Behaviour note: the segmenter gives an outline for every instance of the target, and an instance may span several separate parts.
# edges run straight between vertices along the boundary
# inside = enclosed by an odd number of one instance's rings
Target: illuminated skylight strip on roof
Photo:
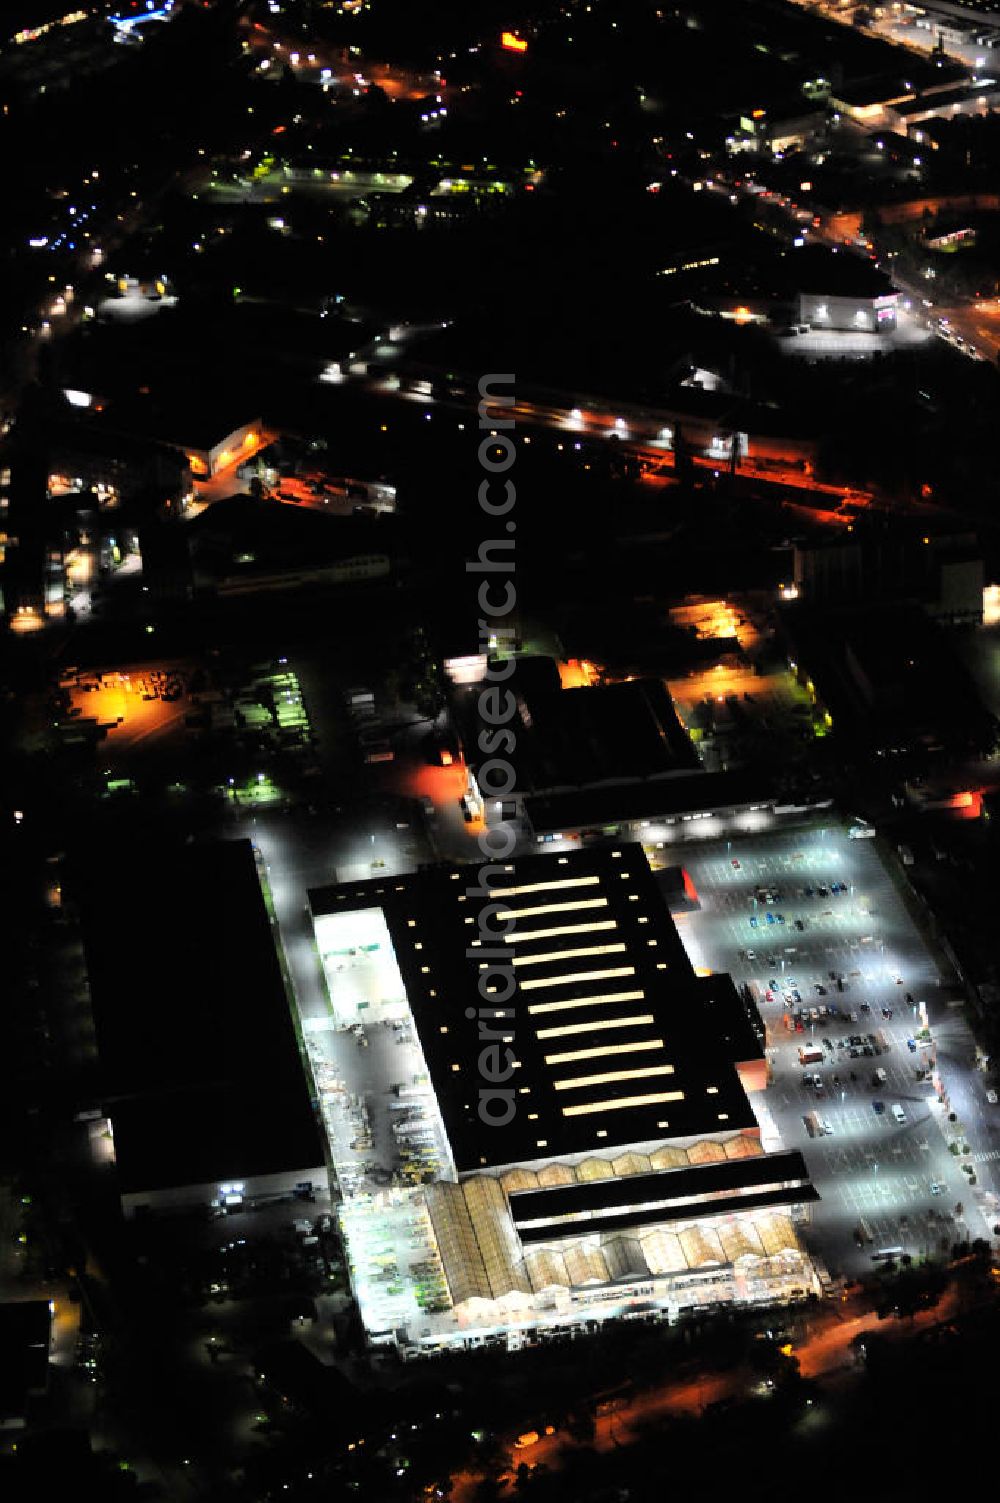
[[[522,932],[509,932],[504,936],[508,944],[524,943],[563,936],[614,929],[618,926],[614,919],[547,928]]]
[[[546,952],[541,954],[515,957],[511,963],[514,967],[554,963],[561,960],[572,959],[615,953],[622,953],[627,949],[624,942],[617,942],[609,944]]]
[[[556,1065],[582,1061],[590,1058],[605,1057],[615,1054],[631,1053],[664,1048],[664,1041],[662,1038],[606,1045],[543,1056],[546,1065]]]
[[[501,899],[544,891],[599,885],[601,878],[595,875],[550,880],[507,888],[496,886],[490,888],[491,897]]]
[[[633,1080],[674,1074],[674,1066],[669,1064],[605,1072],[599,1074],[568,1078],[553,1081],[554,1090],[567,1090],[607,1084],[627,1080]]]
[[[684,1099],[684,1091],[655,1093],[562,1107],[562,1116],[573,1117],[620,1109],[632,1108]]]
[[[645,1014],[617,1019],[607,1019],[538,1030],[537,1036],[540,1040],[597,1031],[628,1027],[652,1025],[655,1020],[653,1014]]]
[[[596,898],[573,900],[532,906],[524,908],[510,908],[508,916],[518,919],[559,912],[576,911],[608,907],[608,900],[605,896]]]
[[[559,985],[568,985],[580,982],[601,980],[634,975],[635,971],[633,965],[592,971],[576,972],[560,976],[527,980],[519,982],[519,990],[524,991]]]
[[[572,999],[555,1002],[537,1003],[529,1005],[526,1010],[531,1015],[564,1011],[603,1004],[644,1000],[644,991],[640,989],[597,994],[592,996]]]

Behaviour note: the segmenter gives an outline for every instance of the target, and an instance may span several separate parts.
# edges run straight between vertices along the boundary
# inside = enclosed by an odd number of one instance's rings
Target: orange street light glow
[[[501,45],[504,49],[519,53],[526,53],[528,45],[527,41],[520,38],[515,32],[507,30],[503,32],[501,38]]]

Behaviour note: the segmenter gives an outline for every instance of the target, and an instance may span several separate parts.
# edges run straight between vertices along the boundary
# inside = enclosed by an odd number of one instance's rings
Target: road
[[[355,96],[369,86],[377,86],[393,101],[414,101],[436,97],[446,103],[452,92],[438,72],[421,72],[395,64],[364,58],[357,48],[337,48],[314,41],[307,43],[290,37],[259,21],[249,22],[242,22],[252,53],[275,68],[286,66],[298,78],[332,88],[337,87]]]
[[[280,167],[249,180],[241,179],[235,182],[206,181],[199,189],[199,198],[222,203],[275,203],[288,194],[350,202],[371,192],[386,193],[400,193],[412,183],[412,176],[405,174],[345,171],[334,173],[327,172],[313,177],[290,176]]]
[[[906,296],[911,306],[907,316],[914,326],[906,343],[918,342],[919,331],[940,337],[969,358],[997,361],[1000,356],[1000,298],[987,300],[970,299],[964,304],[928,306],[928,284],[919,284],[906,278],[895,268],[883,267],[895,287]],[[811,221],[805,228],[802,221],[811,216],[811,210],[772,190],[764,190],[768,202],[787,216],[789,233],[869,261],[876,259],[877,252],[860,235],[860,212],[847,210],[830,216],[818,225]],[[756,196],[745,178],[738,178],[728,168],[715,172],[706,186],[745,198]],[[812,333],[796,341],[803,353],[823,353],[820,341],[825,335]],[[866,344],[859,342],[855,353],[871,351]]]
[[[793,1354],[803,1378],[816,1379],[855,1368],[854,1340],[867,1331],[875,1330],[885,1339],[913,1338],[913,1333],[947,1323],[961,1308],[961,1294],[953,1284],[934,1309],[921,1311],[906,1321],[879,1322],[869,1307],[858,1298],[847,1298],[836,1306],[829,1306],[810,1318],[807,1337],[795,1344]],[[603,1453],[618,1449],[639,1438],[647,1426],[679,1414],[697,1415],[719,1400],[746,1398],[753,1388],[756,1377],[743,1367],[720,1373],[711,1372],[666,1383],[622,1401],[612,1412],[596,1416],[594,1437],[586,1443],[588,1448]],[[553,1472],[560,1468],[563,1453],[576,1449],[577,1444],[558,1431],[551,1436],[543,1435],[531,1447],[519,1448],[511,1443],[505,1461],[512,1474],[522,1462],[533,1468],[541,1463]],[[473,1503],[480,1475],[464,1472],[456,1475],[450,1497],[454,1503]]]
[[[592,403],[587,409],[556,406],[548,402],[520,399],[513,408],[486,408],[488,418],[514,418],[521,426],[552,430],[567,435],[559,447],[569,450],[581,448],[584,439],[613,442],[622,454],[639,460],[644,481],[653,484],[677,478],[677,457],[672,447],[677,414],[631,408],[626,402],[605,409]],[[847,527],[857,511],[879,505],[873,493],[816,480],[809,460],[791,452],[781,455],[780,440],[762,440],[768,453],[755,454],[756,438],[749,435],[750,454],[737,460],[736,480],[772,490],[787,504],[801,504],[813,520]],[[428,411],[451,411],[470,417],[470,397],[443,397],[403,390],[395,374],[363,381],[374,392],[424,404]],[[729,439],[718,453],[691,453],[691,465],[701,474],[720,476],[730,467]]]
[[[976,300],[963,305],[937,304],[933,310],[933,318],[938,321],[947,319],[947,329],[942,336],[955,346],[955,334],[965,341],[966,348],[962,353],[977,352],[984,358],[995,362],[1000,361],[1000,298]]]

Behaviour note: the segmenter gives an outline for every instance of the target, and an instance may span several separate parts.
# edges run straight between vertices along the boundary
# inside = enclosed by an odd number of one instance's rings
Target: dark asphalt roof
[[[700,1197],[693,1197],[683,1205],[656,1209],[639,1207],[604,1218],[598,1223],[603,1234],[625,1231],[642,1226],[668,1224],[673,1221],[687,1222],[700,1217],[717,1217],[721,1214],[729,1215],[817,1201],[821,1197],[811,1183],[761,1191],[746,1190],[720,1200],[710,1192]],[[519,1232],[522,1243],[527,1245],[579,1238],[582,1225],[578,1222],[555,1228],[530,1228]]]
[[[319,1166],[324,1158],[250,841],[106,852],[80,872],[79,897],[106,1109],[111,1118],[120,1187],[124,1193],[223,1181]]]
[[[514,757],[520,789],[576,788],[620,777],[649,777],[698,768],[698,757],[677,717],[670,695],[661,680],[652,678],[565,690],[523,686],[514,672],[513,687],[521,712]]]
[[[549,1188],[517,1191],[510,1195],[511,1214],[519,1232],[530,1223],[569,1216],[645,1206],[655,1202],[747,1190],[757,1190],[766,1185],[808,1180],[808,1170],[800,1152],[794,1150],[727,1160],[642,1174],[601,1179]]]
[[[996,721],[984,705],[976,685],[943,629],[911,601],[841,608],[795,607],[782,614],[795,659],[810,675],[838,730],[870,744],[913,747],[918,742],[943,745],[988,745],[996,733]]]
[[[800,292],[863,299],[868,299],[889,296],[894,290],[891,279],[875,268],[871,262],[856,255],[821,246],[807,246],[798,250],[788,264],[789,272]]]
[[[739,771],[709,773],[699,772],[681,776],[632,781],[623,780],[598,787],[544,795],[529,795],[525,801],[526,814],[536,834],[579,830],[591,827],[597,829],[633,820],[743,807],[755,803],[766,804],[774,794],[769,781],[762,773]]]
[[[735,1068],[736,1062],[763,1057],[759,1026],[727,976],[696,978],[640,845],[626,842],[612,847],[518,859],[511,868],[496,864],[489,878],[492,900],[514,915],[514,990],[501,1019],[479,992],[482,945],[474,943],[487,895],[479,893],[477,868],[440,867],[410,876],[323,888],[309,893],[313,915],[381,905],[456,1166],[461,1171],[551,1159],[578,1152],[755,1127],[756,1120]],[[483,1074],[484,1026],[517,1062],[508,1078],[515,1095],[514,1118],[501,1127],[479,1117],[480,1090],[490,1088]]]
[[[966,102],[992,101],[1000,92],[996,83],[982,82],[977,84],[969,83],[903,103],[893,107],[898,114],[905,117],[922,114],[929,109],[939,109]]]
[[[0,1424],[9,1417],[24,1417],[30,1391],[45,1389],[47,1377],[51,1316],[47,1300],[25,1300],[0,1304]]]

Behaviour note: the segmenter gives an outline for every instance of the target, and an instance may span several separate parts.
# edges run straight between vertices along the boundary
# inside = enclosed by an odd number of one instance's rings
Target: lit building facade
[[[689,962],[641,846],[625,844],[471,868],[437,868],[414,876],[336,886],[310,893],[310,905],[337,1026],[403,1030],[419,1042],[419,1065],[411,1080],[392,1085],[389,1107],[403,1162],[391,1187],[345,1186],[341,1220],[362,1315],[372,1340],[400,1340],[405,1348],[480,1341],[649,1308],[669,1312],[697,1303],[802,1297],[817,1286],[796,1230],[817,1197],[800,1154],[765,1151],[752,1101],[768,1076],[760,1017],[727,976],[698,976]],[[423,1242],[411,1279],[432,1282],[437,1293],[414,1306],[410,1278],[394,1253],[386,1274],[385,1247]]]

